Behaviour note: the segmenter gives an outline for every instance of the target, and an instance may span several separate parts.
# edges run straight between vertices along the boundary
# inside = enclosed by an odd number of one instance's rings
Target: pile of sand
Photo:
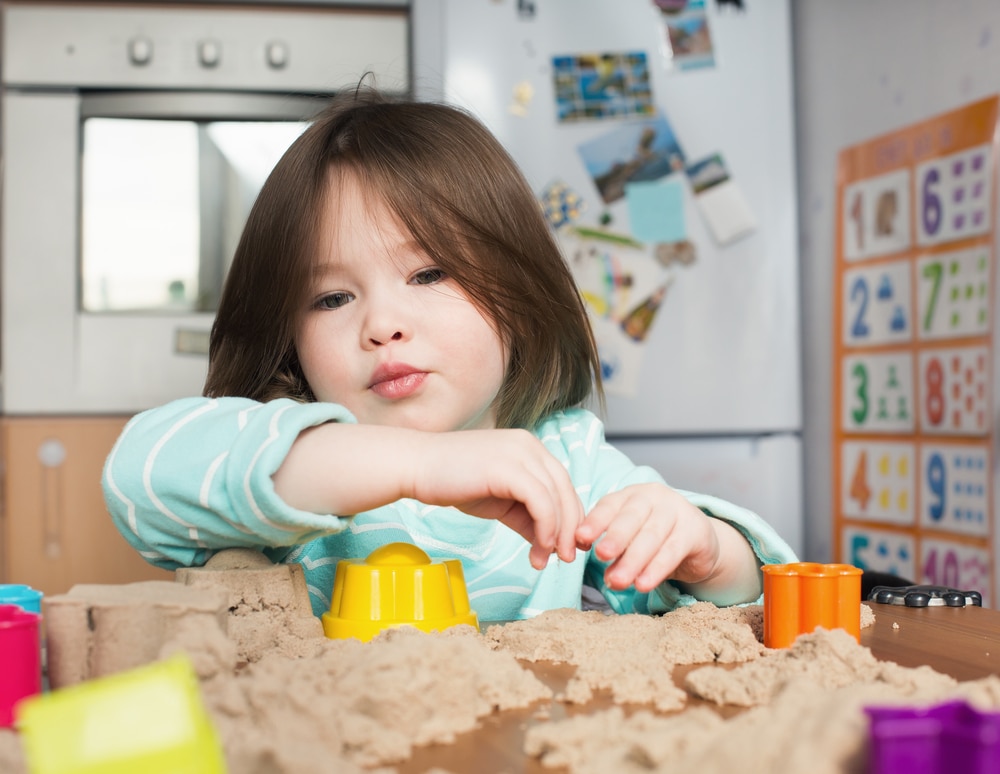
[[[763,704],[772,700],[788,682],[803,679],[827,691],[860,683],[872,685],[897,687],[910,692],[926,688],[941,691],[954,687],[956,681],[927,667],[908,669],[891,662],[877,660],[867,648],[861,647],[846,631],[817,629],[813,634],[803,635],[789,648],[769,651],[759,660],[726,671],[710,666],[690,672],[685,678],[685,688],[694,695],[717,703],[748,707]]]
[[[148,659],[163,658],[179,650],[189,655],[200,681],[204,702],[220,734],[230,771],[242,774],[308,774],[331,771],[368,772],[405,761],[417,746],[448,743],[495,714],[532,706],[537,710],[525,737],[525,754],[576,773],[627,772],[855,772],[863,772],[867,729],[863,705],[892,703],[923,704],[963,695],[984,709],[1000,706],[1000,678],[961,684],[928,668],[908,669],[876,659],[845,632],[819,630],[781,651],[763,648],[761,607],[720,609],[704,602],[657,617],[560,610],[479,632],[464,625],[436,635],[409,629],[390,630],[369,643],[327,640],[303,611],[308,601],[300,576],[262,564],[257,557],[236,556],[184,575],[185,593],[151,606],[152,587],[136,584],[132,590],[84,588],[53,603],[51,636],[78,639],[86,648],[50,645],[65,661],[61,673],[91,679],[108,669],[125,636],[118,623],[130,620],[124,606],[133,594],[166,640],[148,648]],[[542,660],[575,666],[564,692],[556,697],[528,665]],[[0,731],[0,770],[14,774],[26,770],[17,735]],[[552,701],[581,705],[601,692],[616,704],[603,711],[578,710],[567,720],[549,720]],[[673,682],[675,666],[706,664],[689,672],[680,687]],[[748,708],[725,718],[704,702]],[[863,606],[863,626],[874,621],[871,610]],[[189,602],[199,614],[178,614]]]
[[[575,665],[577,669],[560,700],[581,704],[592,700],[595,691],[608,690],[616,702],[650,704],[662,712],[683,708],[687,694],[674,684],[673,671],[677,665],[707,663],[737,663],[757,658],[764,650],[756,632],[762,616],[760,607],[719,609],[708,603],[699,603],[661,617],[637,615],[605,615],[597,611],[581,612],[567,609],[548,611],[531,620],[490,627],[484,637],[492,646],[510,652],[523,660],[563,662]]]
[[[863,710],[864,706],[885,705],[927,706],[952,698],[964,698],[982,709],[1000,708],[1000,679],[995,677],[959,684],[939,674],[915,670],[912,680],[904,682],[855,682],[833,690],[810,677],[795,677],[783,683],[768,703],[724,719],[706,707],[694,707],[682,713],[660,717],[644,710],[628,716],[618,707],[588,715],[532,727],[526,732],[525,753],[540,758],[545,766],[564,766],[574,774],[597,774],[612,771],[618,774],[667,774],[802,774],[864,774],[868,771],[867,758],[868,722]],[[822,633],[817,639],[827,639],[831,633]],[[854,650],[866,651],[855,643]]]
[[[474,629],[462,626],[440,635],[427,635],[412,629],[391,630],[367,645],[355,640],[323,641],[311,655],[294,659],[275,655],[265,657],[236,674],[217,677],[202,683],[206,706],[217,724],[232,772],[309,772],[350,771],[354,767],[382,765],[407,759],[414,745],[452,742],[459,733],[472,730],[484,716],[553,698],[551,691],[509,653],[488,649]]]

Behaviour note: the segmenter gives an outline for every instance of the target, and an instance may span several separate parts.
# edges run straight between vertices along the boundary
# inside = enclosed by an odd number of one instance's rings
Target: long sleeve
[[[605,440],[603,425],[597,417],[585,410],[571,410],[552,415],[538,431],[549,450],[564,462],[570,472],[587,512],[605,495],[634,484],[664,481],[659,473],[650,467],[637,465]],[[710,516],[727,521],[746,538],[761,564],[770,564],[797,561],[794,552],[769,524],[752,511],[717,497],[681,490],[677,491]],[[587,584],[599,590],[614,610],[620,613],[662,613],[680,606],[693,604],[697,599],[669,582],[663,583],[650,593],[639,592],[633,587],[621,591],[608,588],[603,580],[607,564],[598,560],[591,550],[588,557],[584,578]]]
[[[240,398],[188,398],[139,414],[128,423],[105,463],[102,481],[107,506],[121,534],[150,562],[169,569],[203,564],[215,551],[232,547],[263,547],[272,559],[281,560],[291,547],[342,530],[348,520],[333,517],[290,509],[274,492],[271,476],[283,461],[292,443],[303,429],[330,421],[355,421],[345,408],[329,403],[298,403],[287,399],[262,403]]]
[[[565,564],[553,556],[544,571],[533,570],[528,559],[528,542],[498,522],[471,517],[456,510],[406,499],[347,518],[293,510],[274,493],[272,478],[301,430],[330,421],[355,421],[345,408],[332,404],[278,400],[262,404],[242,398],[184,399],[136,416],[126,427],[106,461],[103,480],[106,503],[120,532],[149,562],[168,568],[202,565],[216,551],[231,547],[258,547],[274,561],[297,561],[303,566],[315,613],[327,610],[337,561],[363,558],[383,544],[399,540],[416,543],[434,559],[459,557],[463,562],[470,599],[483,621],[525,618],[556,607],[579,607],[583,581],[598,588],[616,612],[661,612],[696,601],[667,582],[650,594],[604,588],[603,566],[590,551],[578,551],[577,560]],[[632,484],[663,479],[651,468],[636,465],[604,440],[602,424],[591,412],[576,410],[553,414],[535,431],[551,453],[565,465],[587,511],[605,494]],[[745,535],[762,563],[793,561],[793,553],[764,521],[754,513],[713,497],[684,492],[685,496],[711,515],[727,520]]]

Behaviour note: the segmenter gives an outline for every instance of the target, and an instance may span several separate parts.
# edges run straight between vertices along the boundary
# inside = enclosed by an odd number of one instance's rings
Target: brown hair
[[[549,412],[581,404],[595,388],[601,397],[599,359],[583,303],[528,184],[509,155],[481,123],[461,110],[440,104],[392,100],[366,87],[335,99],[286,152],[267,179],[249,215],[228,275],[211,335],[209,371],[204,390],[206,396],[241,396],[263,401],[284,396],[306,401],[315,399],[301,371],[294,346],[295,330],[304,311],[318,242],[319,221],[328,192],[331,170],[350,171],[365,189],[382,199],[436,264],[452,277],[496,326],[509,351],[505,380],[498,397],[497,426],[531,428]]]

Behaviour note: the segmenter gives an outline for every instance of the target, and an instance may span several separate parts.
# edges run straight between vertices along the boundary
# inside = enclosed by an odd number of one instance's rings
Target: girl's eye
[[[414,284],[423,285],[435,284],[442,281],[447,278],[447,274],[441,269],[432,266],[431,268],[423,269],[415,273],[411,280]]]
[[[316,307],[320,309],[336,309],[345,305],[354,299],[353,294],[343,291],[328,294],[320,298],[316,303]]]

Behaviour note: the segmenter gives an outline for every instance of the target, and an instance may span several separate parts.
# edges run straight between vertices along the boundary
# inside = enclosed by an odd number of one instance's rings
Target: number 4
[[[865,511],[871,498],[872,492],[867,482],[867,451],[862,451],[860,455],[852,477],[849,493],[850,497],[858,502],[862,511]]]

